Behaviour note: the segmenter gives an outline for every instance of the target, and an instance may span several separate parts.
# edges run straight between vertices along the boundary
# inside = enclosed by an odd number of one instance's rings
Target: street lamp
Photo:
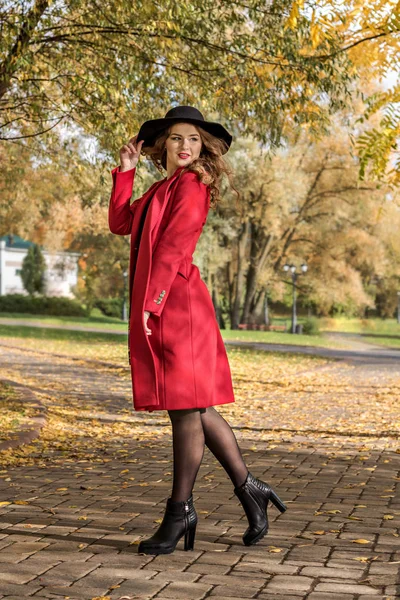
[[[397,323],[400,324],[400,291],[398,291],[397,294],[398,298],[397,315]]]
[[[127,270],[124,270],[123,273],[124,280],[123,297],[123,303],[122,318],[125,322],[126,321],[128,320],[127,313],[127,280],[128,274]]]
[[[300,266],[301,271],[296,273],[297,269],[295,265],[284,264],[283,269],[286,273],[290,271],[292,280],[293,295],[292,310],[292,316],[291,333],[294,334],[296,333],[297,318],[296,307],[296,285],[297,277],[302,274],[307,272],[308,267],[305,263]]]

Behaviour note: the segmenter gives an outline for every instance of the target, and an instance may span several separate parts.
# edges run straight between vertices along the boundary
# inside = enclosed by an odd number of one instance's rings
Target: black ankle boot
[[[234,492],[242,504],[249,522],[249,526],[243,536],[243,543],[247,546],[255,544],[262,539],[268,531],[268,523],[267,508],[269,500],[282,512],[286,511],[286,507],[269,485],[257,479],[249,472],[245,481],[241,486],[234,488]]]
[[[187,501],[173,501],[168,498],[164,516],[161,524],[153,536],[146,540],[141,541],[138,548],[138,553],[153,554],[168,554],[173,552],[180,538],[185,534],[184,546],[184,550],[193,550],[194,546],[195,533],[197,524],[197,516],[193,502],[193,495],[191,495]]]

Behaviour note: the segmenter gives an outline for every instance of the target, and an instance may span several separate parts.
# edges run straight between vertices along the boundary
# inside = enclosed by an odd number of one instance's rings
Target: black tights
[[[191,494],[204,453],[204,445],[206,445],[227,472],[234,486],[239,486],[245,481],[248,472],[235,436],[229,424],[213,407],[201,409],[170,410],[168,413],[172,423],[173,443],[173,458],[174,462],[173,477],[173,485],[171,497],[173,501],[180,501],[187,500]]]

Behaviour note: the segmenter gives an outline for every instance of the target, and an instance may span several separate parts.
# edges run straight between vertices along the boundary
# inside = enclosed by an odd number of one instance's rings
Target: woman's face
[[[179,123],[172,126],[168,137],[165,143],[167,154],[167,171],[172,172],[177,168],[181,166],[186,166],[199,157],[202,145],[200,134],[194,125],[187,123]]]

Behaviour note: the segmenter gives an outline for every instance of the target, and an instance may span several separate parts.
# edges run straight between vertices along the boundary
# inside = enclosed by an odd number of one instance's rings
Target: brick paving
[[[119,439],[111,439],[95,461],[92,457],[75,459],[44,450],[34,465],[0,467],[0,597],[10,600],[62,598],[72,600],[90,600],[97,597],[167,600],[239,599],[276,600],[355,600],[392,599],[399,597],[400,535],[400,503],[397,491],[400,480],[400,454],[397,440],[381,437],[367,440],[338,435],[322,437],[301,432],[295,437],[271,432],[260,438],[260,429],[234,429],[251,473],[274,486],[289,508],[282,516],[273,507],[269,510],[270,532],[257,546],[244,547],[241,537],[248,523],[226,474],[207,448],[193,492],[199,519],[193,552],[183,552],[183,538],[173,554],[156,556],[138,555],[138,540],[149,536],[157,527],[171,489],[171,437],[163,416],[138,413],[132,417],[132,440],[122,448]],[[68,388],[72,403],[82,401],[109,419],[130,419],[129,381],[108,369],[97,369],[65,359],[54,361],[48,356],[0,348],[0,376],[25,383],[38,393],[51,391],[55,402]],[[382,385],[400,374],[400,363],[376,364],[358,361],[354,369],[354,385],[365,381],[365,375],[375,369],[382,378]],[[141,426],[139,440],[134,432],[138,422]],[[145,434],[156,431],[158,439]]]

